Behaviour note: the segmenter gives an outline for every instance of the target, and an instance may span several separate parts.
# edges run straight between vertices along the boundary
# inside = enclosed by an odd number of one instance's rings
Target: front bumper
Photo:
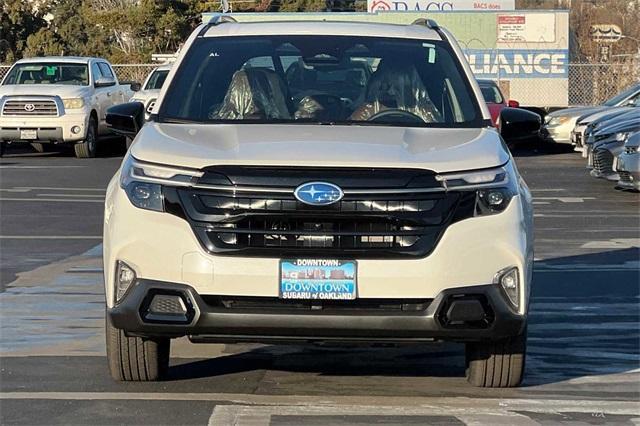
[[[252,297],[278,297],[280,258],[213,255],[205,251],[188,222],[174,215],[141,209],[133,206],[119,185],[117,175],[108,186],[105,208],[104,251],[105,289],[108,307],[113,307],[115,301],[114,288],[116,265],[118,261],[124,262],[134,270],[137,276],[151,280],[187,284],[201,295],[226,295]],[[466,219],[449,226],[430,255],[422,258],[398,259],[358,259],[358,296],[367,299],[432,299],[449,288],[474,286],[492,282],[497,272],[509,267],[517,267],[520,272],[520,303],[522,315],[528,302],[533,256],[532,217],[523,196],[515,196],[505,210],[499,214]]]
[[[78,113],[67,113],[61,116],[51,117],[14,117],[0,116],[0,140],[4,142],[26,142],[49,143],[77,142],[84,140],[87,126],[88,114]],[[37,137],[34,139],[23,139],[21,133],[24,130],[36,130]],[[80,130],[75,133],[71,130],[76,126]]]
[[[465,341],[497,340],[520,334],[526,322],[526,316],[515,313],[499,285],[483,285],[448,289],[440,293],[431,301],[409,310],[364,310],[348,306],[364,299],[341,303],[342,310],[320,305],[302,307],[289,303],[278,303],[278,299],[268,298],[261,304],[236,308],[231,304],[214,303],[212,297],[204,298],[188,285],[139,279],[119,303],[107,312],[115,327],[125,330],[128,335],[147,337],[174,337],[189,336],[194,342],[293,342],[297,341],[314,342],[338,341],[353,342],[413,342],[439,340]],[[148,306],[155,295],[174,295],[182,298],[187,311],[183,317],[155,317]],[[265,306],[268,300],[272,305]]]
[[[557,126],[553,126],[543,125],[539,132],[539,136],[543,141],[551,143],[566,144],[572,144],[571,136],[572,126],[565,123]]]
[[[617,186],[622,189],[629,189],[631,190],[640,191],[640,153],[623,153],[618,156],[618,173],[620,178],[617,183]]]

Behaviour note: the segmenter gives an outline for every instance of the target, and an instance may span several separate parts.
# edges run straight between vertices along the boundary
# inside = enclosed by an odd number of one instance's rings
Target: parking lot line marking
[[[531,192],[559,192],[564,191],[566,190],[562,188],[558,188],[552,189],[545,188],[543,189],[530,189]]]
[[[14,187],[15,190],[42,190],[65,191],[81,191],[102,192],[106,192],[106,189],[102,188],[94,188],[64,187]]]
[[[41,197],[63,197],[84,198],[95,198],[99,197],[103,199],[104,199],[105,195],[106,194],[69,194],[57,193],[59,194],[51,193],[44,193],[40,194],[36,194],[36,196]]]
[[[0,235],[0,239],[21,239],[25,240],[46,239],[102,239],[102,236],[75,236],[71,235],[57,236],[39,236],[17,235]]]
[[[497,410],[495,409],[508,410],[533,409],[540,412],[572,411],[581,412],[592,412],[595,406],[606,407],[606,413],[638,415],[638,403],[634,400],[587,399],[583,400],[562,400],[523,398],[486,398],[387,396],[351,396],[281,395],[214,393],[174,393],[152,392],[57,392],[0,392],[0,400],[147,400],[180,401],[227,401],[234,404],[255,405],[283,405],[313,408],[318,407],[331,407],[352,409],[356,406],[376,407],[380,409],[388,407],[404,410],[423,410],[431,412],[435,410],[468,410],[470,406],[474,409]]]
[[[0,198],[0,201],[28,201],[33,202],[31,201],[40,202],[85,202],[102,203],[104,202],[101,198],[100,200],[94,199],[73,199],[51,198]]]

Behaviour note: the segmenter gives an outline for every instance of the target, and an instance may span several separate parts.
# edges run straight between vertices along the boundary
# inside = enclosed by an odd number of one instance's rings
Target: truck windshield
[[[161,89],[167,76],[169,72],[168,70],[155,70],[151,75],[144,89],[145,90],[152,90]]]
[[[350,36],[240,36],[234,37],[205,37],[196,40],[181,64],[162,103],[158,121],[188,121],[218,123],[303,123],[450,127],[481,127],[483,122],[479,107],[462,67],[447,44],[439,41]]]
[[[89,84],[88,68],[86,64],[52,63],[31,63],[17,64],[10,72],[4,81],[3,85],[24,84],[54,84],[84,86]]]

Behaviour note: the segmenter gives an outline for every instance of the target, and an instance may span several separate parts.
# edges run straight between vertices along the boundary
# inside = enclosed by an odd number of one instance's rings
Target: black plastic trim
[[[108,309],[107,313],[115,327],[124,330],[129,335],[148,337],[158,337],[205,336],[207,341],[227,341],[240,340],[257,342],[275,340],[329,341],[333,340],[369,342],[396,340],[415,341],[431,340],[470,341],[496,340],[518,335],[525,327],[526,317],[515,313],[504,298],[498,285],[492,284],[448,289],[440,293],[424,311],[409,315],[396,315],[381,313],[364,314],[356,311],[352,312],[329,313],[311,310],[307,312],[280,310],[250,309],[236,310],[210,306],[190,285],[140,279],[136,282],[130,292],[118,306]],[[141,307],[150,293],[163,291],[180,294],[193,305],[193,316],[188,324],[153,323],[144,321],[140,314]],[[484,327],[449,327],[439,319],[451,297],[472,295],[485,299],[493,314],[491,323]]]

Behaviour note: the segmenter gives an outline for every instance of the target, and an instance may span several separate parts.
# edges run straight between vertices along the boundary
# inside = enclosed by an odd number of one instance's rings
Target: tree
[[[26,41],[29,35],[33,34],[46,27],[47,24],[43,17],[47,10],[45,3],[38,10],[34,10],[32,3],[21,0],[3,0],[0,3],[0,62],[5,63],[10,63],[22,57],[23,50],[26,46]]]

